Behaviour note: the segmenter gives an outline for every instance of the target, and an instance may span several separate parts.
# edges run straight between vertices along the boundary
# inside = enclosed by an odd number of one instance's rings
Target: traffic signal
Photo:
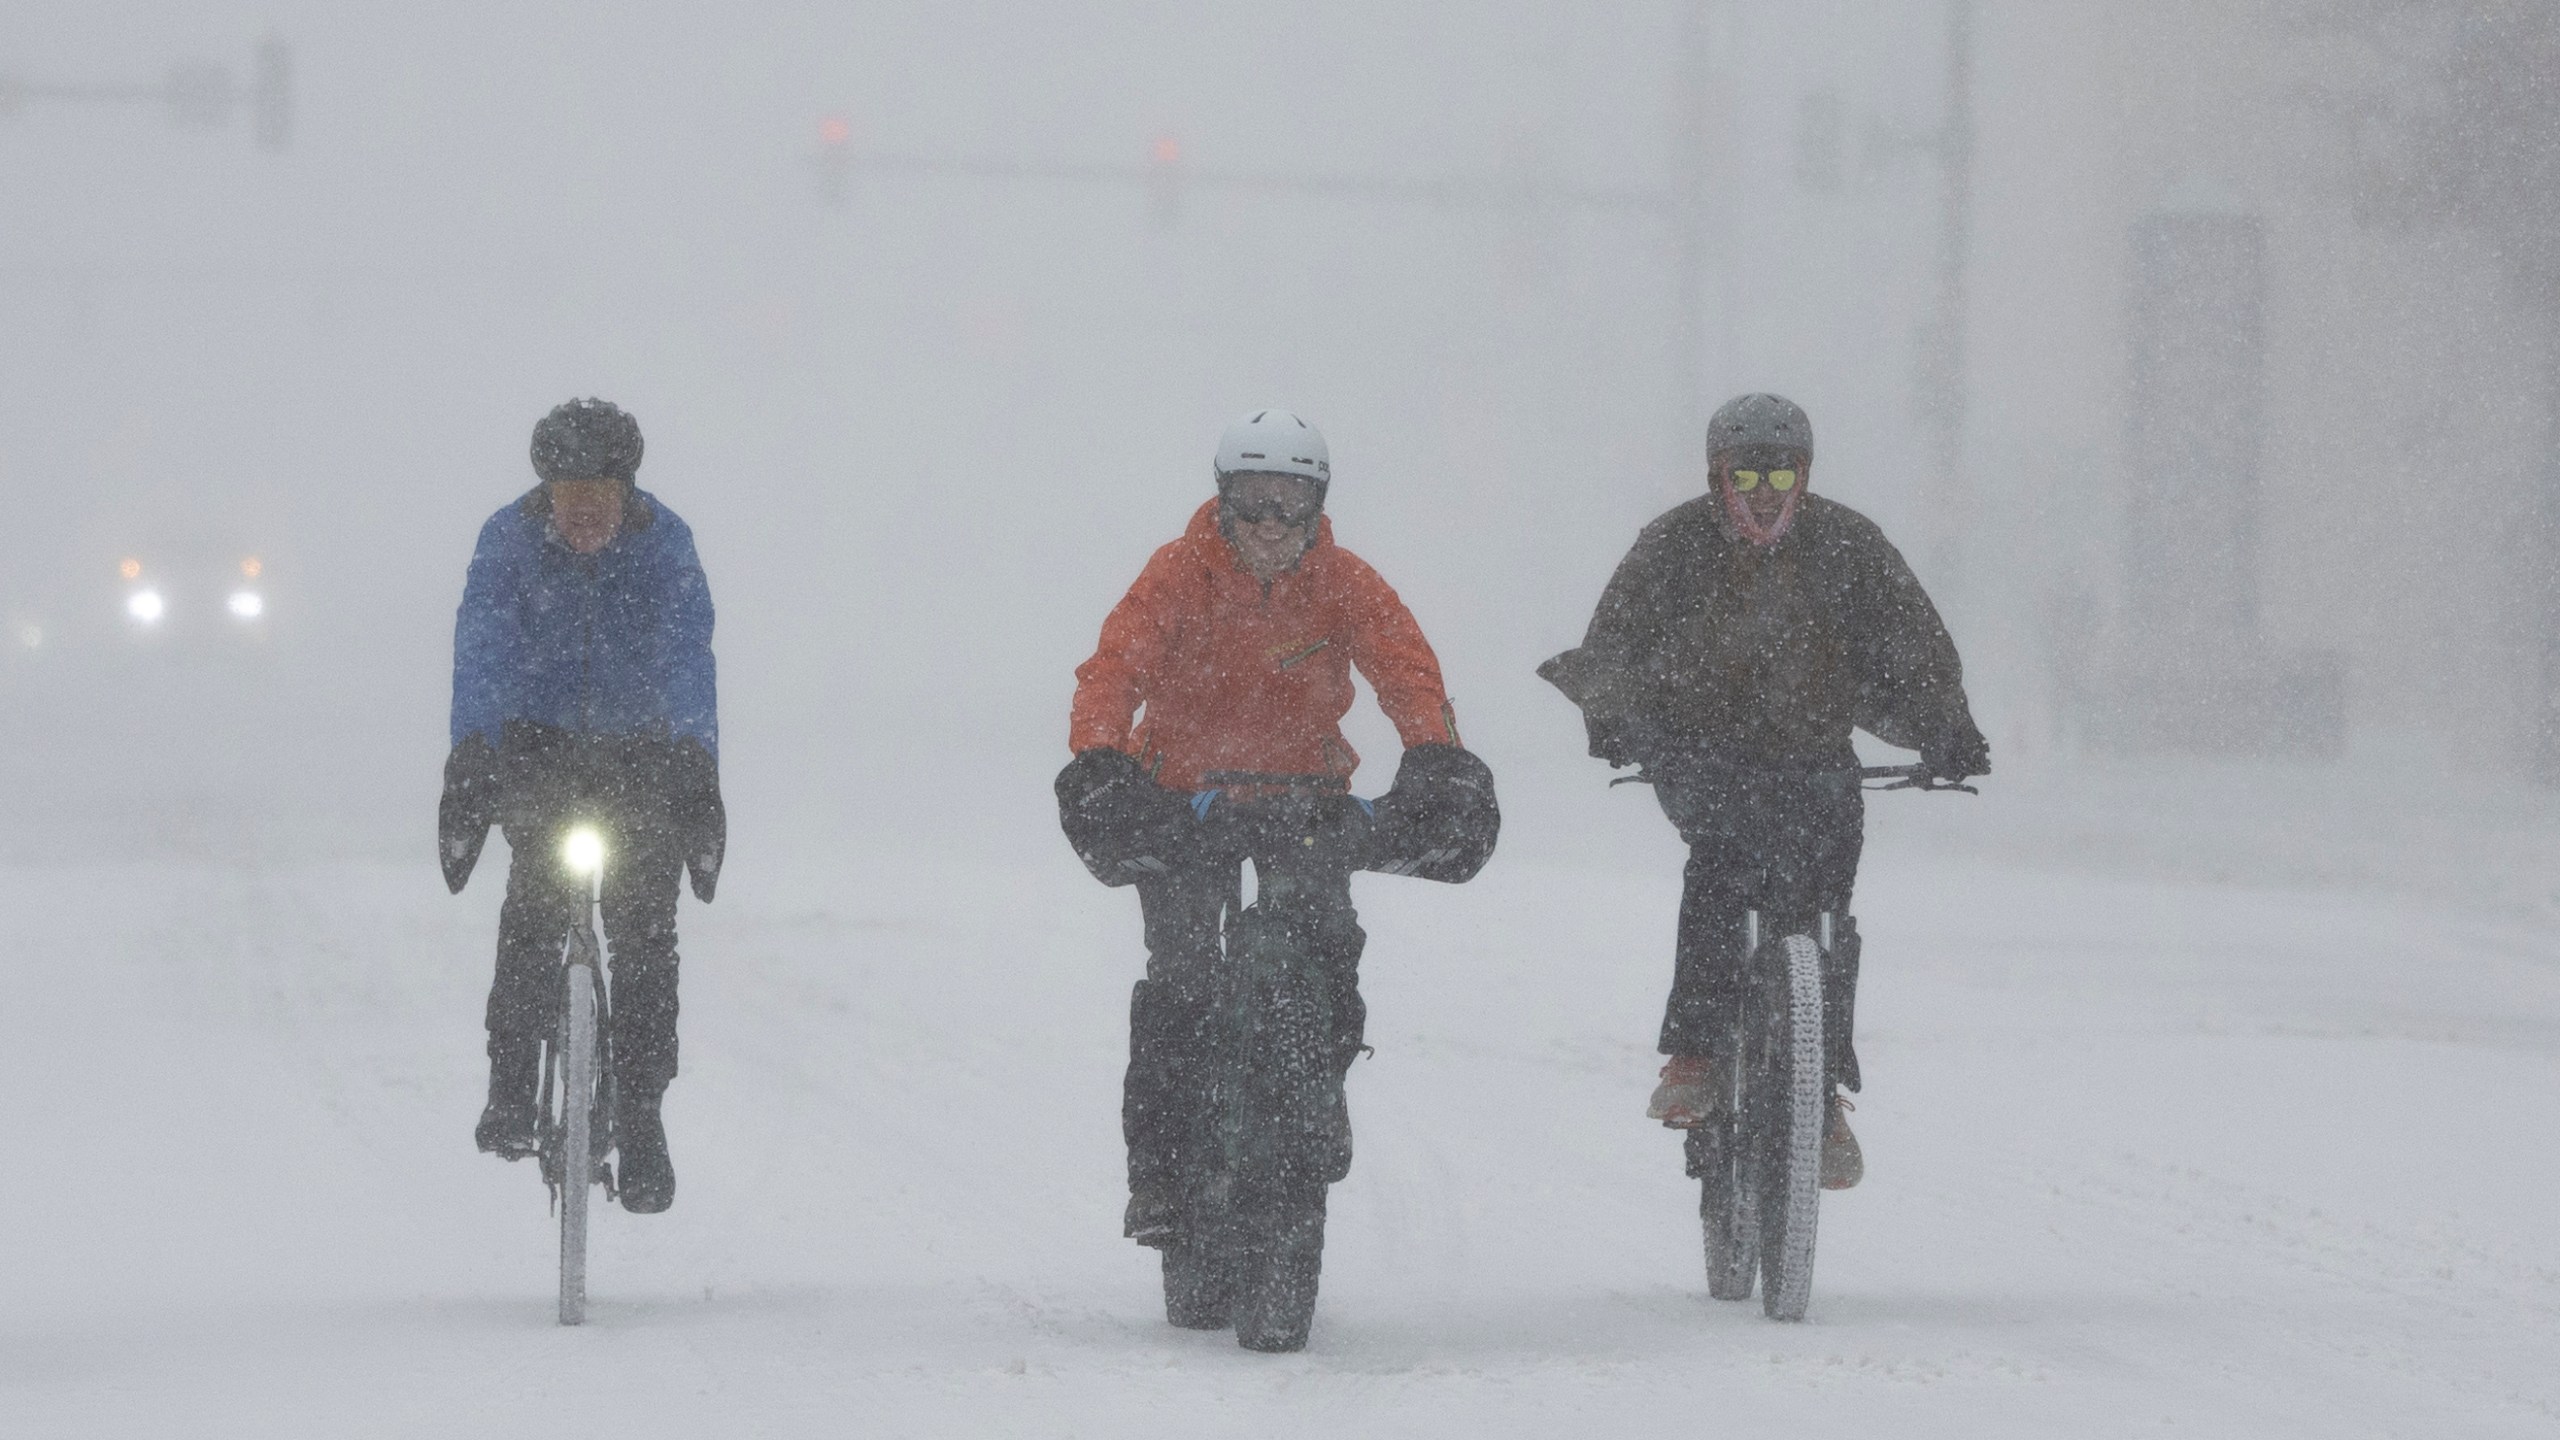
[[[1183,158],[1180,143],[1172,136],[1162,136],[1155,140],[1150,150],[1146,176],[1151,212],[1158,226],[1170,229],[1179,223],[1183,201]]]
[[[829,116],[821,120],[818,130],[819,148],[813,162],[820,200],[830,205],[843,203],[848,196],[853,163],[852,128],[850,121],[842,116]]]

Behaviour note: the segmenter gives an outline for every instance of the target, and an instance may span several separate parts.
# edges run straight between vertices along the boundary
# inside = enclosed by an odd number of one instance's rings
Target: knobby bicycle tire
[[[1745,1164],[1743,1138],[1734,1121],[1730,1095],[1724,1113],[1692,1133],[1692,1170],[1702,1186],[1700,1209],[1709,1293],[1718,1300],[1747,1300],[1753,1295],[1760,1262],[1758,1195],[1751,1168]]]
[[[1797,933],[1780,940],[1757,970],[1752,994],[1759,1011],[1753,1028],[1757,1052],[1749,1071],[1755,1091],[1750,1116],[1758,1174],[1759,1245],[1764,1312],[1774,1320],[1801,1321],[1809,1304],[1818,1225],[1821,1150],[1827,1085],[1821,952],[1812,938]]]
[[[1228,927],[1217,1016],[1225,1035],[1200,1119],[1209,1132],[1198,1137],[1185,1183],[1187,1235],[1165,1251],[1162,1263],[1168,1321],[1189,1328],[1234,1328],[1239,1344],[1259,1351],[1302,1349],[1310,1330],[1320,1274],[1326,1191],[1338,1159],[1329,1143],[1339,1109],[1338,1072],[1330,1055],[1330,1000],[1304,954],[1305,940],[1249,906]]]

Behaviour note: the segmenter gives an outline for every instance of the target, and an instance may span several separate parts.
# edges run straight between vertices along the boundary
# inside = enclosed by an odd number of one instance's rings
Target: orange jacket
[[[1316,540],[1296,566],[1264,587],[1244,566],[1219,527],[1214,499],[1197,510],[1182,538],[1159,549],[1106,620],[1095,654],[1078,668],[1069,739],[1072,751],[1108,746],[1138,756],[1168,789],[1197,790],[1205,772],[1224,770],[1350,776],[1359,761],[1338,727],[1355,698],[1350,671],[1356,665],[1406,745],[1459,742],[1436,656],[1399,596],[1368,564],[1333,543],[1329,520],[1320,520]]]

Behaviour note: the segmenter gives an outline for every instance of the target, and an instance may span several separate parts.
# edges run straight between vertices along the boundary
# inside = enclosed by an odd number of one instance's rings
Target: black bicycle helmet
[[[593,398],[571,400],[554,408],[535,426],[531,444],[532,467],[543,482],[608,478],[628,483],[634,479],[643,455],[643,439],[635,419],[612,403]]]

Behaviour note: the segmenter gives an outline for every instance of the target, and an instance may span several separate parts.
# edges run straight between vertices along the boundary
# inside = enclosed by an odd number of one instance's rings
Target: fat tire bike
[[[578,909],[563,945],[559,1015],[553,1035],[544,1042],[537,1135],[540,1170],[560,1223],[558,1321],[566,1327],[584,1323],[587,1305],[587,1240],[591,1191],[600,1184],[614,1197],[614,1176],[605,1158],[614,1146],[615,1086],[610,1041],[609,993],[604,974],[597,918],[604,853],[598,830],[581,825],[567,832],[562,859],[577,885]]]
[[[1792,1322],[1804,1319],[1811,1297],[1821,1194],[1821,1161],[1832,1084],[1830,1036],[1825,1035],[1827,987],[1855,980],[1834,977],[1847,918],[1817,911],[1803,928],[1769,935],[1761,908],[1745,911],[1742,1004],[1723,1077],[1728,1088],[1713,1116],[1685,1132],[1686,1173],[1700,1181],[1700,1210],[1709,1293],[1719,1300],[1748,1300],[1757,1288],[1767,1317]],[[1971,786],[1938,780],[1923,765],[1861,767],[1855,781],[1888,780],[1874,789],[1977,792]]]
[[[1178,1189],[1183,1223],[1161,1259],[1167,1319],[1185,1329],[1232,1329],[1241,1347],[1266,1352],[1298,1351],[1307,1343],[1319,1285],[1329,1185],[1348,1171],[1350,1140],[1332,980],[1293,904],[1328,872],[1351,873],[1366,839],[1369,808],[1334,777],[1212,772],[1206,782],[1225,787],[1200,806],[1200,842],[1212,854],[1236,861],[1214,973],[1210,1033],[1203,1038],[1205,1101],[1195,1115]],[[1242,903],[1241,864],[1254,867],[1256,898]]]

